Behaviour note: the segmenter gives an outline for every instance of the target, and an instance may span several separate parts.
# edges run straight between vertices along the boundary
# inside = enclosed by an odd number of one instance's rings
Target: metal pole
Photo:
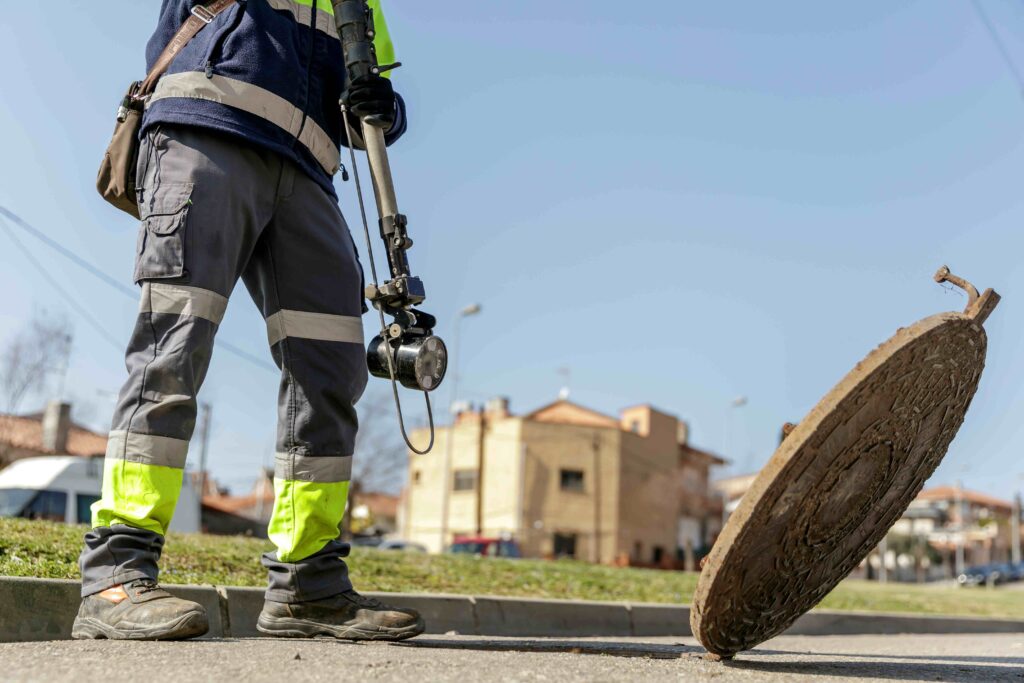
[[[526,520],[526,469],[527,447],[521,426],[520,428],[520,435],[521,443],[520,448],[519,471],[519,489],[517,505],[517,515],[519,534],[518,540],[521,548],[525,551],[525,543],[528,526]]]
[[[479,430],[477,471],[476,482],[476,525],[475,523],[477,537],[483,536],[484,524],[483,497],[485,460],[485,446],[487,422],[486,406],[481,408],[479,415],[480,423]]]
[[[1022,558],[1021,537],[1021,521],[1022,503],[1021,494],[1018,492],[1014,497],[1013,509],[1011,523],[1011,545],[1012,563],[1019,564]]]
[[[447,431],[443,464],[441,490],[442,494],[441,509],[439,552],[443,553],[447,543],[449,527],[452,457],[455,434],[455,416],[453,409],[458,396],[457,391],[459,377],[458,364],[462,321],[465,317],[479,313],[481,309],[480,304],[473,304],[461,310],[456,317],[450,363],[453,370],[449,406],[450,423]]]
[[[199,464],[200,476],[200,500],[206,493],[207,474],[206,470],[207,466],[208,458],[209,439],[212,408],[209,403],[204,402],[200,405],[201,415],[200,442],[200,460]]]
[[[600,445],[596,432],[592,439],[592,443],[594,490],[594,498],[593,543],[592,562],[596,564],[600,562],[600,496],[601,492],[600,487],[600,465],[599,461]]]
[[[958,520],[956,539],[955,574],[958,578],[965,570],[964,526],[964,508],[962,492],[962,483],[959,479],[956,484],[955,493],[956,498],[955,503],[957,511]]]
[[[887,556],[888,552],[887,535],[884,536],[879,544],[880,565],[879,576],[879,583],[886,584],[888,579]]]

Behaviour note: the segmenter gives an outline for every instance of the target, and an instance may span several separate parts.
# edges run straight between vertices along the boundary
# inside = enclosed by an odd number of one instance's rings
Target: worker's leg
[[[355,405],[365,388],[367,374],[362,326],[362,277],[354,245],[335,200],[307,177],[295,171],[290,198],[282,198],[273,221],[262,237],[244,280],[267,318],[268,335],[275,359],[282,368],[275,480],[276,501],[268,532],[277,549],[262,558],[271,578],[257,629],[281,637],[312,637],[324,635],[357,640],[367,639],[400,640],[422,633],[425,623],[416,611],[394,608],[358,594],[352,588],[344,560],[350,548],[338,538],[347,499],[357,424]]]
[[[277,549],[263,558],[271,576],[267,599],[288,602],[315,600],[351,589],[343,559],[350,549],[337,538],[347,499],[357,423],[355,406],[368,382],[363,339],[361,271],[351,238],[335,199],[295,167],[286,164],[279,203],[273,219],[258,244],[243,279],[265,317],[273,356],[282,371],[274,481],[276,500],[268,532]]]
[[[282,163],[275,155],[254,150],[229,137],[189,127],[168,127],[150,134],[142,147],[139,170],[142,220],[136,257],[135,280],[142,285],[141,305],[126,356],[128,378],[120,393],[106,452],[102,498],[93,507],[92,530],[87,533],[81,560],[83,598],[134,579],[157,579],[157,563],[183,480],[185,460],[196,417],[196,397],[208,368],[216,332],[227,305],[227,298],[249,259],[260,233],[272,215],[275,191]]]

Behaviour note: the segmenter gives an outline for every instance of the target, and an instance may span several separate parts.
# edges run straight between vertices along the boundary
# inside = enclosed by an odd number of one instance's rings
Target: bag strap
[[[182,25],[156,61],[145,80],[140,83],[134,94],[135,99],[143,99],[152,93],[158,80],[166,71],[175,57],[205,26],[209,24],[220,14],[238,1],[236,0],[216,0],[205,4],[198,4],[192,7],[190,16]]]

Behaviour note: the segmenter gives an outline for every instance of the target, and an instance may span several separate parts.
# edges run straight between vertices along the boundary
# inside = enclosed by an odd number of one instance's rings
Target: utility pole
[[[476,536],[483,536],[484,520],[483,506],[484,498],[483,494],[484,484],[485,456],[485,447],[487,423],[487,409],[484,405],[479,412],[479,418],[480,422],[479,429],[477,456],[476,497]]]
[[[201,419],[200,436],[200,460],[199,464],[200,474],[200,500],[206,493],[208,455],[210,428],[212,409],[211,404],[204,402],[200,404]]]
[[[962,481],[957,479],[955,491],[955,503],[957,511],[958,521],[956,536],[955,574],[958,578],[965,571],[964,524],[964,504],[962,490]]]
[[[595,432],[592,439],[594,490],[594,525],[593,554],[592,561],[598,565],[601,561],[600,545],[601,541],[601,499],[600,442],[599,435]]]
[[[880,558],[879,579],[878,577],[879,583],[886,584],[888,579],[887,557],[888,553],[887,534],[882,539],[878,546]]]
[[[519,438],[523,440],[520,446],[518,493],[517,508],[516,518],[518,523],[518,532],[519,536],[518,540],[521,548],[525,549],[526,536],[528,527],[526,516],[526,469],[528,448],[521,429]]]
[[[1011,544],[1012,562],[1016,564],[1020,563],[1022,559],[1021,536],[1021,525],[1022,503],[1021,493],[1015,493],[1011,523]]]
[[[457,389],[459,377],[458,366],[461,323],[465,317],[478,314],[482,307],[478,304],[472,304],[462,309],[456,316],[452,350],[450,361],[452,372],[451,390],[449,404],[450,423],[447,431],[442,469],[440,537],[439,552],[443,553],[446,549],[449,526],[450,502],[451,489],[453,485],[452,478],[452,456],[456,427],[456,416],[454,412],[455,403],[458,396]]]

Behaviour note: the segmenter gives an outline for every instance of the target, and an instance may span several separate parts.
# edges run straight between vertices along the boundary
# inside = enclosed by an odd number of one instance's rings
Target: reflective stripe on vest
[[[329,175],[335,175],[340,165],[340,151],[331,138],[311,117],[305,117],[303,111],[276,94],[252,84],[215,74],[208,79],[203,72],[191,71],[166,75],[160,79],[154,92],[147,103],[147,107],[160,100],[170,98],[202,99],[233,107],[257,116],[280,127],[299,140]]]

